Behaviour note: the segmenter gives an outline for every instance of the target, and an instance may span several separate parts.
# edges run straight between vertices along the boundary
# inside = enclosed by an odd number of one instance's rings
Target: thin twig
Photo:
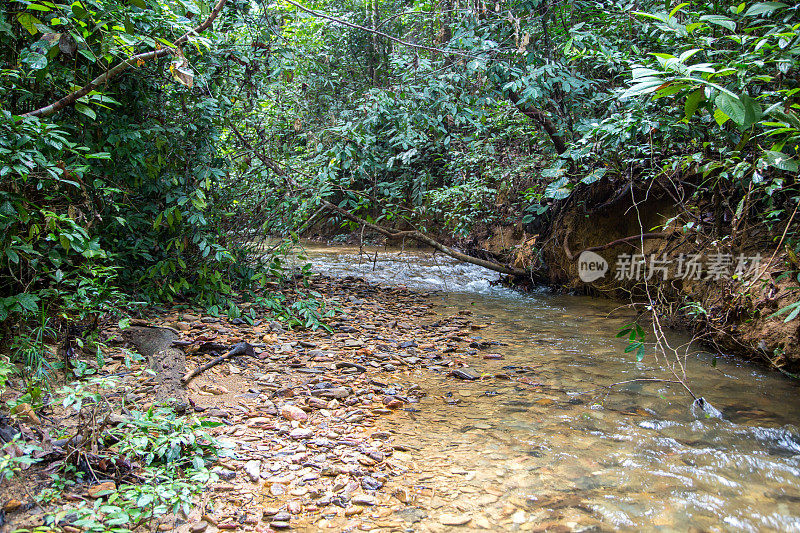
[[[444,54],[458,55],[463,57],[474,58],[480,58],[478,56],[455,50],[449,50],[428,46],[421,45],[403,40],[385,33],[381,31],[349,22],[308,8],[292,0],[286,0],[286,2],[305,12],[310,14],[316,17],[323,18],[342,25],[377,35],[408,47]]]

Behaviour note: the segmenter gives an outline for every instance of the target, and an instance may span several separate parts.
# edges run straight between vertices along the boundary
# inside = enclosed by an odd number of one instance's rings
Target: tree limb
[[[441,252],[460,261],[477,265],[504,274],[515,276],[524,276],[528,274],[526,270],[517,268],[486,260],[473,257],[446,246],[419,231],[393,231],[387,228],[371,223],[324,199],[321,200],[322,205],[346,218],[362,225],[387,237],[388,239],[393,240],[404,238],[409,238],[428,245]]]
[[[665,239],[670,237],[674,232],[653,232],[651,233],[647,233],[625,237],[610,242],[603,245],[595,246],[584,249],[581,253],[588,251],[599,251],[607,249],[617,245],[634,241],[637,241],[653,239]],[[575,260],[577,256],[572,253],[569,247],[568,242],[569,232],[566,233],[563,243],[563,247],[565,254],[569,260]]]
[[[182,383],[186,384],[199,374],[234,356],[241,355],[255,356],[253,346],[246,342],[240,342],[233,346],[232,349],[225,354],[216,358],[209,362],[193,370],[186,373],[181,379]]]
[[[547,133],[554,145],[558,154],[562,154],[567,151],[567,147],[563,137],[559,134],[555,125],[543,111],[524,102],[520,96],[515,91],[509,91],[509,100],[516,106],[519,111],[532,120],[543,129]]]
[[[467,255],[444,245],[419,231],[395,231],[369,222],[326,200],[321,198],[321,205],[325,208],[381,234],[391,240],[409,238],[428,245],[441,252],[460,261],[474,264],[501,273],[514,276],[526,276],[528,271],[477,258]],[[253,150],[252,146],[235,127],[230,127],[245,148],[249,149],[269,168],[281,176],[285,177],[294,188],[301,188],[278,165],[275,161],[259,151]]]
[[[403,40],[378,30],[352,23],[308,8],[292,0],[284,0],[288,3],[307,13],[319,18],[323,18],[342,25],[376,35],[397,43],[411,48],[429,51],[444,54],[449,54],[472,58],[478,58],[478,56],[454,50],[446,50],[434,47],[421,45]]]
[[[219,0],[206,20],[173,42],[174,48],[165,48],[133,55],[95,78],[88,84],[53,103],[22,115],[22,117],[42,117],[47,116],[75,103],[79,99],[117,75],[134,66],[140,61],[159,58],[174,53],[176,48],[187,41],[191,36],[196,35],[209,28],[228,0]]]

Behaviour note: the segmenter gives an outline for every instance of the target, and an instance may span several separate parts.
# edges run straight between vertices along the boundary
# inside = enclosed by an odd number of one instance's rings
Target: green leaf
[[[684,103],[685,119],[688,121],[695,113],[700,103],[705,97],[704,89],[700,88],[691,93],[687,98],[685,104]]]
[[[545,197],[558,200],[568,197],[571,191],[567,178],[563,177],[552,183],[547,186],[544,192]]]
[[[84,104],[80,103],[75,103],[75,110],[81,113],[94,120],[96,120],[96,113],[91,108]]]
[[[682,8],[690,4],[688,3],[680,3],[672,9],[667,18],[667,20],[675,16],[676,13]]]
[[[48,12],[52,10],[50,7],[45,6],[37,4],[29,4],[26,9],[33,10],[43,12]]]
[[[39,298],[33,294],[27,293],[21,293],[16,296],[17,302],[25,309],[31,312],[38,312],[38,304]]]
[[[731,118],[720,109],[718,107],[714,112],[713,118],[717,123],[720,127],[721,126]]]
[[[771,166],[778,169],[791,172],[797,172],[800,170],[800,166],[797,161],[793,159],[788,155],[781,152],[769,150],[764,151],[763,159]]]
[[[19,255],[11,248],[7,248],[5,253],[9,260],[10,261],[15,264],[18,264],[19,260]]]
[[[743,94],[739,98],[745,109],[745,121],[744,126],[748,127],[760,121],[763,115],[762,108],[758,102],[750,96]]]
[[[763,2],[752,5],[744,14],[744,16],[755,16],[767,13],[770,13],[775,10],[788,7],[788,5],[781,2]]]
[[[768,318],[772,319],[786,312],[792,311],[784,322],[788,322],[788,321],[797,317],[798,313],[800,313],[800,301],[789,304],[776,312],[770,315]]]
[[[715,102],[716,106],[728,117],[738,125],[743,126],[746,121],[746,114],[745,107],[741,100],[737,97],[733,97],[726,93],[721,93],[716,97]]]
[[[596,182],[604,176],[607,170],[606,168],[601,168],[593,171],[582,179],[581,180],[582,183],[589,184]]]
[[[79,49],[78,52],[79,53],[87,59],[92,62],[96,62],[97,58],[90,50],[86,49]]]
[[[735,31],[736,27],[736,23],[731,19],[725,16],[721,15],[704,15],[700,17],[700,20],[708,23],[717,25],[723,27],[732,31]]]
[[[79,1],[75,1],[70,6],[74,16],[79,19],[87,18],[88,14]]]
[[[21,26],[27,30],[31,35],[36,35],[39,31],[36,26],[37,24],[41,25],[43,22],[29,13],[25,12],[21,12],[17,15],[17,19]]]
[[[146,9],[147,6],[144,0],[130,0],[131,5],[132,5],[141,9]]]

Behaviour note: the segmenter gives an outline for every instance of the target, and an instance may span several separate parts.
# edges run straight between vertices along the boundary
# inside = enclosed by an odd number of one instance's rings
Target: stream
[[[769,369],[732,358],[719,358],[714,367],[708,354],[689,355],[686,370],[689,385],[723,414],[717,419],[691,407],[691,399],[680,385],[656,382],[636,382],[605,388],[615,382],[648,377],[671,378],[654,359],[651,349],[641,363],[624,351],[628,341],[614,336],[633,317],[630,309],[612,301],[544,292],[522,294],[494,284],[497,273],[428,253],[353,248],[312,245],[305,250],[316,271],[332,276],[355,275],[383,285],[403,285],[419,291],[435,291],[430,298],[442,316],[471,311],[474,322],[492,325],[475,334],[500,343],[467,359],[474,373],[508,373],[513,379],[463,382],[423,369],[410,377],[429,392],[414,409],[382,420],[417,461],[414,483],[427,496],[403,516],[412,531],[444,530],[438,518],[445,508],[472,517],[469,527],[497,530],[547,530],[800,531],[800,446],[798,384]],[[677,334],[668,338],[676,346],[689,339]],[[483,353],[501,354],[502,360],[483,360]]]

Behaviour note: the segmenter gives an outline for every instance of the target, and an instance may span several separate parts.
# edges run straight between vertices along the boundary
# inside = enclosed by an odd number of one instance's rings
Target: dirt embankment
[[[588,189],[560,209],[547,229],[535,236],[522,225],[490,228],[472,242],[476,253],[493,255],[520,267],[532,269],[534,279],[560,289],[646,303],[649,295],[667,325],[689,330],[719,352],[760,360],[789,372],[800,371],[800,319],[783,322],[788,313],[771,318],[775,312],[800,299],[796,282],[786,274],[788,259],[772,237],[763,233],[763,226],[744,223],[732,228],[730,222],[711,228],[711,234],[693,231],[685,212],[680,212],[670,198],[646,192],[619,195],[609,200],[603,197],[606,191]],[[590,254],[580,257],[585,250],[598,255],[607,266],[605,274],[592,281],[586,282]],[[712,214],[699,207],[697,217],[700,221],[711,219]]]

